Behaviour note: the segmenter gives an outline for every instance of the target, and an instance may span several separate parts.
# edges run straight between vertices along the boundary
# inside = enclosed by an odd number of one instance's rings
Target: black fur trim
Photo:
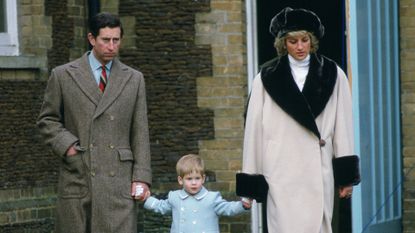
[[[288,56],[282,56],[280,59],[276,58],[264,64],[261,70],[261,76],[264,88],[274,101],[288,114],[299,123],[314,133],[320,140],[320,134],[316,124],[315,119],[324,109],[333,91],[337,78],[337,66],[335,62],[321,55],[315,54],[310,54],[310,67],[302,93],[298,88],[291,73],[291,69],[289,65]]]
[[[293,31],[305,30],[313,33],[319,40],[323,37],[325,29],[321,22],[319,18],[314,12],[304,9],[293,9],[289,7],[286,7],[274,16],[271,21],[269,29],[270,33],[275,37],[282,37],[287,33]]]
[[[335,183],[338,186],[344,186],[355,185],[359,184],[361,179],[360,178],[359,161],[359,157],[355,155],[350,155],[352,156],[345,156],[333,159],[333,171],[334,175]]]
[[[265,178],[262,174],[253,174],[241,173],[237,173],[236,176],[236,194],[241,197],[246,197],[254,199],[258,202],[261,203],[265,201],[267,197],[269,187],[267,182]]]

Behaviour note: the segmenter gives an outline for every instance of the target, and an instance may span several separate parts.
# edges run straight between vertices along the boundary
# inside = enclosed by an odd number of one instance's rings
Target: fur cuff
[[[236,194],[241,197],[246,197],[254,199],[259,203],[260,203],[264,202],[267,198],[268,192],[268,188],[269,190],[268,184],[265,178],[262,174],[253,174],[241,173],[237,173],[236,176]]]
[[[335,184],[338,186],[343,186],[356,185],[360,183],[359,157],[355,155],[350,155],[352,156],[346,156],[333,159],[333,168]]]

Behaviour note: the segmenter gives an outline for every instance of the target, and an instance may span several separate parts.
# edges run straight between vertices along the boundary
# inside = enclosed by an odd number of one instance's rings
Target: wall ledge
[[[38,56],[0,56],[0,69],[41,69],[47,67],[47,63],[46,59]]]

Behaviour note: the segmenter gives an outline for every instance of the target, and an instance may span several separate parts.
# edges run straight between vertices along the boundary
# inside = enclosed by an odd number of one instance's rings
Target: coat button
[[[116,176],[115,175],[115,172],[113,171],[112,171],[108,174],[112,177]]]
[[[322,147],[324,147],[326,143],[325,140],[321,139],[320,138],[319,145]]]
[[[114,145],[110,144],[109,147],[109,148],[114,149]]]
[[[94,171],[90,171],[92,172],[90,173],[93,178],[95,176],[95,172]]]
[[[115,119],[114,116],[111,115],[110,118],[111,121]]]

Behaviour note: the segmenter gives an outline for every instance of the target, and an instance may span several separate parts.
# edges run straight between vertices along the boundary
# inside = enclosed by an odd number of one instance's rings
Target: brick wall
[[[235,172],[241,168],[241,155],[244,103],[246,95],[246,77],[244,64],[243,23],[243,4],[239,1],[142,1],[120,0],[119,10],[122,21],[127,23],[126,30],[135,24],[135,38],[125,38],[127,43],[121,52],[122,61],[142,71],[146,79],[154,184],[152,191],[160,197],[164,197],[169,190],[177,188],[175,164],[179,157],[188,153],[199,153],[205,161],[209,177],[208,188],[221,191],[227,199],[235,199],[234,188]],[[168,232],[171,217],[152,214],[146,211],[140,216],[145,232]],[[221,232],[247,232],[249,221],[248,214],[240,217],[221,218]],[[132,39],[136,41],[135,46],[130,43]]]
[[[12,189],[4,189],[0,190],[0,230],[2,233],[27,232],[52,232],[54,221],[53,217],[54,215],[54,208],[56,200],[55,192],[56,193],[55,187],[52,186],[48,187],[34,187],[26,186],[26,188]]]
[[[72,11],[72,15],[81,14],[83,10],[76,11],[76,7],[67,5],[69,1],[27,0],[18,1],[19,23],[19,46],[20,56],[7,58],[2,58],[0,73],[0,164],[0,232],[51,232],[53,228],[53,214],[56,198],[56,192],[55,188],[57,181],[58,158],[51,153],[49,148],[44,145],[37,131],[35,123],[42,101],[48,75],[48,68],[69,61],[71,52],[77,50],[76,46],[82,46],[81,50],[86,47],[85,42],[76,41],[75,33],[79,20],[70,21],[66,18]],[[60,18],[55,16],[60,14]],[[51,30],[54,25],[55,30]],[[51,17],[52,13],[56,15]]]
[[[42,143],[35,126],[36,117],[43,97],[45,82],[30,80],[35,71],[6,70],[1,72],[0,87],[0,144],[0,226],[1,232],[23,232],[23,230],[29,230],[42,232],[46,229],[52,229],[53,225],[52,216],[55,198],[54,185],[57,181],[57,160]]]
[[[403,164],[405,177],[403,187],[403,228],[405,233],[415,233],[415,178],[415,122],[415,46],[414,42],[415,32],[415,0],[400,0],[400,40],[401,74],[401,98],[402,120],[403,146]]]
[[[135,25],[135,46],[127,44],[127,48],[121,50],[122,61],[142,71],[146,81],[148,111],[152,157],[153,179],[153,185],[152,190],[154,194],[164,198],[170,189],[177,189],[177,181],[175,169],[176,160],[186,153],[199,153],[198,140],[213,138],[213,111],[206,109],[202,109],[197,106],[197,98],[196,81],[198,77],[211,74],[211,53],[209,45],[195,45],[195,13],[209,10],[209,4],[204,1],[136,1],[120,0],[119,13],[123,20],[129,17],[127,29]],[[171,220],[169,216],[162,216],[146,212],[140,216],[143,222],[143,231],[148,232],[169,232]],[[132,15],[135,21],[131,22]]]
[[[52,45],[52,18],[45,15],[45,0],[23,0],[18,2],[18,6],[19,17],[18,21],[19,27],[19,38],[20,36],[19,44],[19,48],[21,55],[26,56],[35,56],[39,59],[46,61],[47,54],[48,50]],[[48,76],[48,71],[46,62],[40,66],[38,68],[40,72],[39,75],[44,78]]]
[[[68,0],[55,1],[53,0],[45,0],[45,15],[51,17],[52,29],[52,47],[47,51],[48,63],[48,67],[49,71],[55,67],[61,65],[70,61],[70,50],[73,44],[75,38],[74,33],[74,19],[69,16],[71,10],[67,7],[68,3]]]
[[[246,60],[244,0],[200,0],[196,1],[178,0],[169,1],[157,0],[101,0],[102,10],[120,14],[126,32],[120,58],[126,63],[142,71],[145,75],[147,87],[154,181],[153,192],[160,197],[164,197],[168,190],[177,188],[174,166],[180,156],[187,153],[198,153],[205,159],[209,177],[208,188],[221,191],[227,199],[236,199],[234,179],[235,172],[241,168],[241,157],[243,126],[243,113],[246,97]],[[33,67],[18,68],[19,64],[12,68],[0,69],[0,195],[0,232],[50,232],[53,226],[53,214],[56,179],[56,159],[40,141],[34,126],[49,69],[78,57],[87,50],[85,12],[86,14],[86,0],[20,0],[18,4],[20,49],[23,56],[32,56],[45,62]],[[405,233],[415,232],[415,150],[414,132],[415,100],[415,47],[413,40],[415,33],[415,0],[400,0],[402,121],[404,162],[403,223]],[[140,232],[168,232],[171,218],[140,211]],[[249,232],[249,216],[221,218],[221,232]]]
[[[235,196],[235,173],[241,169],[244,120],[243,116],[247,90],[246,55],[244,9],[245,9],[244,1],[236,0],[211,0],[211,11],[196,14],[196,44],[205,44],[211,46],[212,54],[212,75],[197,78],[198,106],[204,108],[212,109],[214,113],[214,140],[203,140],[199,142],[200,153],[206,162],[206,166],[215,171],[216,182],[207,184],[209,188],[222,191],[222,193],[229,193],[230,198]],[[244,215],[237,218],[233,217],[221,219],[221,232],[250,232],[250,220],[249,215]]]
[[[10,189],[49,185],[57,182],[55,177],[52,175],[56,173],[56,163],[55,158],[50,156],[49,150],[44,146],[36,130],[35,123],[43,96],[43,91],[45,86],[45,82],[34,81],[0,80],[0,97],[1,101],[0,124],[1,131],[0,134],[0,155],[0,185],[1,189]]]

